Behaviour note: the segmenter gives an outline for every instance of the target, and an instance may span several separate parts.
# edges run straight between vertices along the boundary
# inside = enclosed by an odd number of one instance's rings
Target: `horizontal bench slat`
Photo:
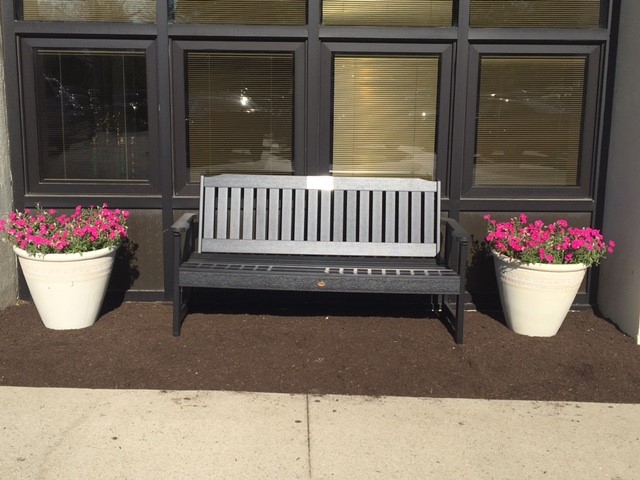
[[[434,257],[437,253],[436,244],[401,243],[328,242],[316,241],[291,241],[279,240],[275,241],[261,240],[206,239],[202,239],[201,252],[246,253],[317,255],[333,255],[338,256],[345,255],[358,256],[356,255],[379,256],[408,257]]]

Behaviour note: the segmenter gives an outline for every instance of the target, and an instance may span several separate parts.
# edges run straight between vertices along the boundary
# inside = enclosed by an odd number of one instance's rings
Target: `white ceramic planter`
[[[60,330],[85,328],[94,324],[98,316],[104,299],[116,252],[116,248],[106,248],[80,254],[51,254],[31,256],[25,251],[14,246],[14,251],[18,257],[22,270],[34,303],[43,322],[47,328]]]
[[[503,309],[507,324],[516,333],[529,336],[549,337],[557,333],[571,307],[588,267],[582,264],[523,264],[498,254],[494,253],[494,263]]]

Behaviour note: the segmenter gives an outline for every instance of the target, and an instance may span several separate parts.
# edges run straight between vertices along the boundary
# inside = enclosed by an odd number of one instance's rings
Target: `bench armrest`
[[[442,218],[441,222],[444,226],[444,248],[445,250],[443,259],[447,267],[455,270],[461,277],[462,285],[464,285],[466,275],[467,259],[467,246],[470,241],[470,236],[466,231],[455,219],[449,218]]]
[[[460,243],[468,244],[470,240],[470,236],[464,229],[455,219],[449,218],[442,218],[441,221],[449,231],[451,235],[457,239]]]
[[[198,215],[194,213],[185,213],[176,221],[174,223],[170,228],[174,235],[179,235],[187,231],[192,227],[194,222]]]

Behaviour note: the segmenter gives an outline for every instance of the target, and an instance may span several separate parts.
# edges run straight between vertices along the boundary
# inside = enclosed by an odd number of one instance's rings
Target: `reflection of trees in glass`
[[[29,21],[109,21],[135,23],[154,23],[156,15],[156,0],[22,0],[23,6],[22,19]]]
[[[49,50],[41,49],[36,57],[39,64],[40,80],[36,79],[36,103],[42,180],[139,180],[147,178],[148,162],[147,154],[148,118],[145,57],[143,53],[133,51]]]

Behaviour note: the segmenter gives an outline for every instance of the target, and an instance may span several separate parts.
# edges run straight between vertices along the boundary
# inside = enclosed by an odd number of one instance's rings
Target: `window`
[[[175,166],[176,192],[187,195],[196,194],[200,176],[230,173],[292,175],[304,159],[304,127],[296,125],[296,119],[304,118],[304,47],[303,43],[277,42],[203,42],[176,41],[173,46],[174,107],[176,156]]]
[[[478,109],[475,179],[475,185],[551,185],[574,186],[578,184],[586,57],[556,57],[542,56],[500,57],[486,56],[481,59],[480,90]]]
[[[452,24],[453,0],[323,0],[322,5],[322,20],[325,25],[378,26],[406,26],[439,27],[450,27]]]
[[[596,28],[601,26],[601,20],[602,0],[521,0],[517,1],[505,0],[471,0],[471,16],[470,23],[472,27],[519,27],[534,28],[538,27],[555,28]]]
[[[27,40],[23,47],[25,78],[25,112],[27,141],[26,145],[29,162],[29,178],[33,190],[48,184],[69,184],[149,185],[153,176],[150,171],[149,159],[155,137],[150,136],[152,119],[149,104],[147,48],[103,48],[102,42],[91,41],[89,48],[77,48],[65,45],[65,41],[43,40]],[[61,46],[46,46],[56,42]],[[93,191],[94,187],[88,187],[84,190]]]
[[[16,0],[16,10],[19,20],[32,21],[79,21],[145,23],[156,23],[156,0],[77,0],[73,1],[67,0]]]
[[[439,57],[435,55],[429,56],[370,56],[339,54],[334,58],[334,88],[332,170],[335,175],[350,176],[402,176],[432,179],[435,175],[436,135],[438,108]]]
[[[176,23],[189,24],[197,23],[204,24],[272,25],[304,25],[306,21],[306,0],[170,0],[170,6],[173,2],[174,19]]]

